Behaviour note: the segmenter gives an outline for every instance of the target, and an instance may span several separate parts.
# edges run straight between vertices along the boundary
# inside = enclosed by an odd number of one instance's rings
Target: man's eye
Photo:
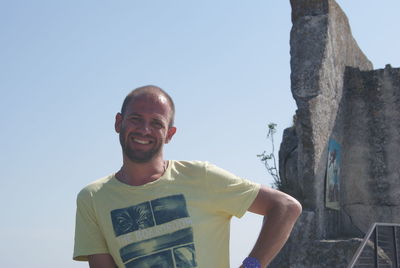
[[[132,117],[131,116],[130,121],[134,123],[140,122],[140,118],[136,117]]]
[[[155,128],[159,129],[163,128],[163,124],[159,122],[153,122],[153,124],[152,124]]]

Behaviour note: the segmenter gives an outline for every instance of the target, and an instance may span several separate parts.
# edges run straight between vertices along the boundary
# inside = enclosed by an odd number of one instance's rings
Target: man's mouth
[[[141,139],[137,138],[133,138],[133,141],[140,144],[146,145],[151,143],[151,141]]]

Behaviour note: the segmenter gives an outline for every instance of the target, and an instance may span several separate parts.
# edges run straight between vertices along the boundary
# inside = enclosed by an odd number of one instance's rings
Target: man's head
[[[164,96],[168,102],[171,110],[171,115],[169,125],[170,127],[174,126],[175,110],[175,106],[173,101],[170,95],[162,89],[159,87],[152,85],[147,85],[149,86],[145,86],[137,88],[131,91],[125,98],[121,108],[121,113],[123,116],[129,103],[137,97],[143,94],[152,94]]]
[[[162,157],[162,149],[164,144],[169,142],[177,129],[173,126],[174,116],[174,104],[170,96],[160,88],[153,86],[146,86],[135,89],[127,95],[122,106],[121,112],[116,115],[115,128],[116,132],[119,133],[120,142],[125,156],[132,162],[143,163],[148,162],[157,157]]]

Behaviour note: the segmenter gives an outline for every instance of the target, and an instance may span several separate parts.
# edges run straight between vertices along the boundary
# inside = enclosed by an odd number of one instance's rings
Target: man
[[[74,256],[74,260],[88,260],[91,268],[129,267],[180,267],[225,268],[229,267],[229,224],[232,214],[240,218],[247,210],[267,217],[255,246],[243,263],[242,267],[265,267],[279,251],[286,241],[301,210],[300,204],[293,198],[279,191],[244,180],[207,162],[189,161],[168,161],[163,159],[163,146],[171,140],[175,133],[174,118],[175,111],[174,104],[170,96],[160,88],[153,86],[145,86],[132,91],[125,99],[120,113],[116,114],[115,129],[119,136],[123,154],[123,165],[118,172],[88,185],[78,194]]]

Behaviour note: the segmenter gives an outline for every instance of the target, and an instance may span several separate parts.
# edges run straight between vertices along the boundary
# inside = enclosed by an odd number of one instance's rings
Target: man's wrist
[[[243,260],[242,265],[242,267],[245,268],[261,268],[261,265],[258,259],[253,257],[247,257]]]

